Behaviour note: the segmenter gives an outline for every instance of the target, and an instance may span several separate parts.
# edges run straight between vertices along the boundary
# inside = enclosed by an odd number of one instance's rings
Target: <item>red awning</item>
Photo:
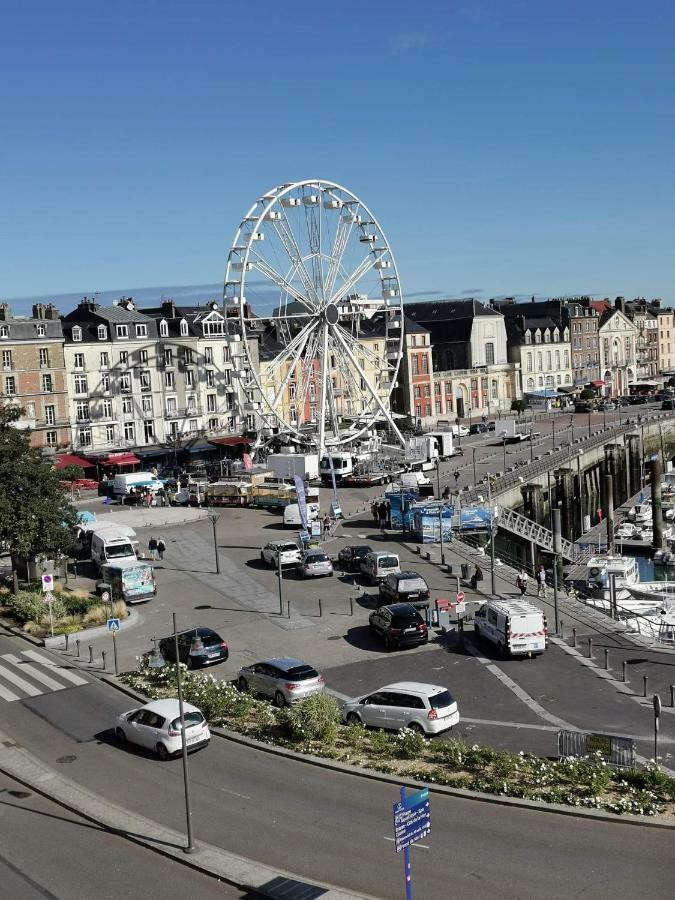
[[[603,380],[593,380],[590,384],[594,387],[604,387],[605,385],[605,381]]]
[[[215,445],[232,446],[242,445],[249,446],[253,444],[253,440],[242,436],[227,436],[229,437],[214,438],[208,439],[208,442]]]
[[[97,461],[100,465],[120,466],[125,466],[139,464],[141,461],[135,454],[131,453],[119,452],[121,453],[111,453]]]
[[[60,469],[70,466],[79,466],[84,469],[89,468],[94,468],[95,464],[76,455],[68,454],[64,454],[57,457],[57,459],[53,468]]]

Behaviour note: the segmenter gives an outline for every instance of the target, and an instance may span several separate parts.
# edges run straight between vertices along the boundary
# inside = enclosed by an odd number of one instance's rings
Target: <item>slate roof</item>
[[[470,298],[461,300],[450,299],[434,300],[415,302],[405,302],[403,306],[404,313],[407,318],[422,323],[445,321],[450,319],[467,318],[472,319],[478,315],[499,316],[500,312],[487,306],[479,300]]]
[[[115,326],[121,324],[133,325],[138,324],[145,324],[147,328],[147,337],[138,339],[147,340],[157,339],[157,330],[155,320],[136,309],[130,310],[118,305],[107,307],[90,302],[89,304],[80,303],[73,311],[61,317],[63,332],[67,342],[80,343],[72,341],[72,330],[74,326],[79,326],[82,330],[82,343],[93,342],[99,342],[98,335],[98,328],[101,324],[108,326],[108,334],[106,340],[125,343],[136,339],[135,331],[130,327],[128,338],[117,338]]]

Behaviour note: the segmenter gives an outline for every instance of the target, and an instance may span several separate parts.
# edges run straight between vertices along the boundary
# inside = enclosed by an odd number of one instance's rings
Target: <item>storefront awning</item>
[[[600,388],[605,386],[605,381],[603,380],[594,380],[590,382],[593,387]]]
[[[126,466],[139,464],[141,460],[133,453],[127,452],[122,452],[118,453],[111,453],[97,460],[100,465],[117,466]]]
[[[226,436],[228,437],[211,438],[208,442],[213,445],[228,446],[235,446],[242,445],[249,446],[254,443],[252,439],[241,436]]]
[[[152,448],[138,448],[136,451],[136,455],[142,459],[158,457],[163,456],[171,452],[168,448],[154,447]]]
[[[84,469],[95,467],[95,463],[90,462],[79,456],[71,454],[65,454],[57,456],[54,466],[57,469],[61,469],[70,466],[79,466]]]

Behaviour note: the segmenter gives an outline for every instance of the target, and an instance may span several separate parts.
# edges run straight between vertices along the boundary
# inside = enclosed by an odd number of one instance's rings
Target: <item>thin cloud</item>
[[[461,295],[468,296],[475,296],[480,295],[485,293],[485,289],[477,288],[471,288],[460,291]]]
[[[393,34],[388,37],[387,42],[389,52],[395,55],[400,55],[429,46],[435,41],[434,35],[422,32],[401,32],[403,33]]]

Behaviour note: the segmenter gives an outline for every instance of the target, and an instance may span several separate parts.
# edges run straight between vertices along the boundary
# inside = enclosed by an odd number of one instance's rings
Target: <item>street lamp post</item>
[[[591,409],[589,409],[588,414],[588,436],[590,439],[591,435]]]
[[[437,489],[437,497],[440,501],[441,497],[440,474],[440,457],[437,457],[436,462],[436,467]]]
[[[553,415],[552,417],[552,447],[554,450],[555,446],[555,419]]]
[[[506,437],[504,437],[503,440],[503,456],[504,472],[506,472]]]
[[[488,476],[488,498],[490,509],[490,548],[491,570],[491,591],[492,595],[496,595],[495,578],[495,554],[494,531],[494,513],[492,501],[491,486],[491,481]]]
[[[192,853],[196,850],[193,837],[188,770],[187,741],[185,730],[185,724],[182,683],[180,663],[176,614],[173,613],[174,648],[175,652],[177,689],[179,705],[179,713],[181,725],[181,739],[186,818],[187,832],[187,845],[183,850],[187,853]]]
[[[572,415],[570,418],[571,441],[573,444],[574,440],[574,419]]]
[[[533,435],[533,431],[531,427],[529,431],[530,451],[531,463],[533,463],[534,459]]]
[[[216,532],[216,528],[219,516],[214,513],[209,513],[208,516],[212,524],[213,534],[214,550],[216,566],[216,574],[220,574],[220,568],[218,548]]]
[[[476,464],[476,452],[477,448],[475,446],[472,451],[473,461],[473,479],[475,485],[477,483]]]

